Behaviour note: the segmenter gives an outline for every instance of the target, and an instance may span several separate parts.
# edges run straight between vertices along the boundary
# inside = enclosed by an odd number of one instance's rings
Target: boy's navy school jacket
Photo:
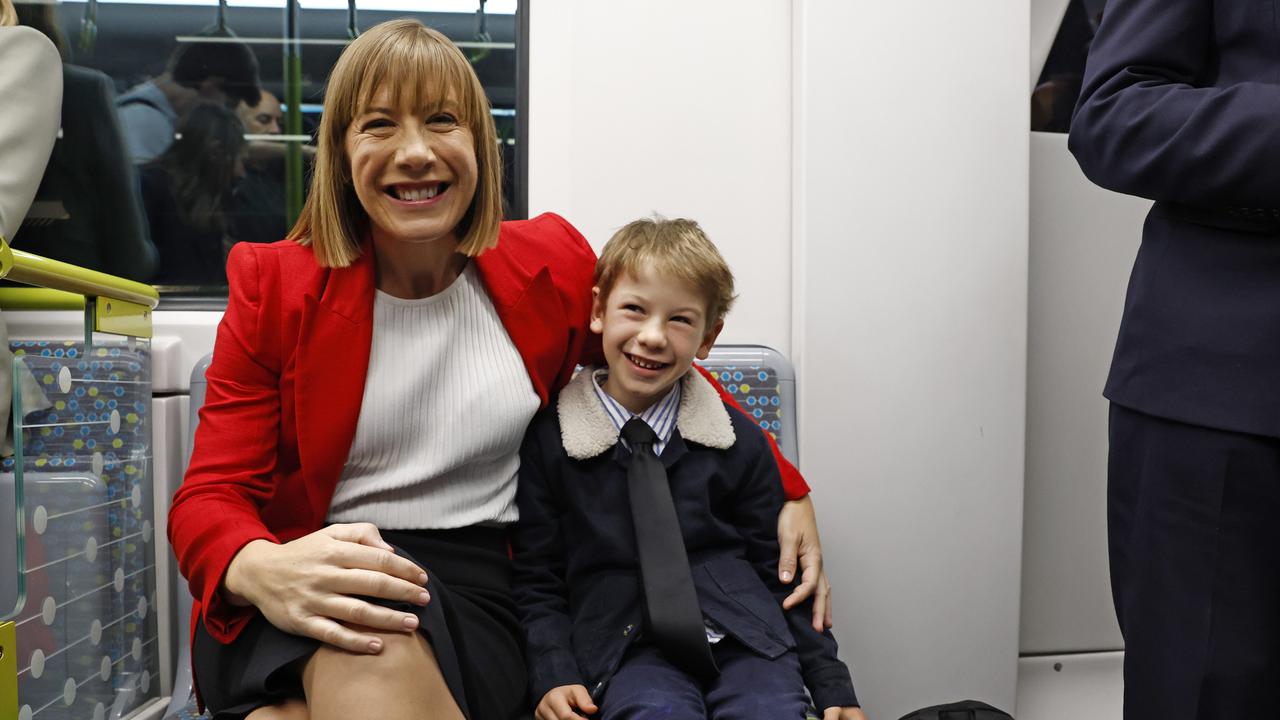
[[[627,486],[627,462],[630,454],[592,387],[591,369],[585,369],[565,387],[556,401],[534,417],[523,444],[517,495],[520,517],[513,539],[515,596],[526,632],[528,662],[535,703],[556,686],[583,684],[598,702],[629,645],[642,635],[643,591]],[[702,375],[692,371],[684,377],[676,428],[662,453],[702,612],[722,631],[759,655],[773,659],[794,648],[798,653],[805,682],[818,708],[858,705],[848,669],[836,656],[837,646],[830,632],[812,630],[810,602],[783,612],[780,601],[791,591],[777,580],[776,522],[784,497],[776,463],[762,433],[743,413],[726,405]]]

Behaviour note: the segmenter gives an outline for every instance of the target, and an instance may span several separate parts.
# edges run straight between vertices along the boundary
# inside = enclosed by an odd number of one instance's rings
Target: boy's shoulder
[[[553,395],[549,404],[537,411],[527,427],[525,435],[526,443],[533,442],[544,448],[549,446],[553,449],[559,446],[559,421],[556,404],[559,395]]]

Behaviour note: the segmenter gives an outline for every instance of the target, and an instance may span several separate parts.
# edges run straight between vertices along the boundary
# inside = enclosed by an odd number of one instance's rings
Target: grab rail
[[[153,286],[14,249],[0,235],[0,278],[33,286],[40,289],[14,288],[0,288],[0,308],[19,309],[72,309],[83,307],[86,314],[86,340],[95,332],[142,337],[151,337],[151,311],[159,304],[159,293]]]

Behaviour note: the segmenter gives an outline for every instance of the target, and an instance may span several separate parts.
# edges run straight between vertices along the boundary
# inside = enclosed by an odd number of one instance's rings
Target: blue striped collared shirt
[[[676,424],[681,396],[681,382],[676,382],[663,398],[638,415],[631,412],[611,396],[603,389],[603,385],[608,376],[608,368],[599,368],[592,373],[593,387],[603,406],[619,433],[624,424],[633,417],[640,417],[653,429],[658,438],[654,448],[655,454],[660,456],[669,441]]]

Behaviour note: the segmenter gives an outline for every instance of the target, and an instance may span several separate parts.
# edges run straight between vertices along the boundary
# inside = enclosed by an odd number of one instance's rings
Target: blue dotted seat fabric
[[[152,513],[151,466],[151,395],[149,345],[105,339],[87,353],[83,342],[21,341],[10,343],[16,357],[30,370],[50,406],[23,415],[22,444],[25,602],[16,616],[19,720],[120,718],[160,694],[160,669],[156,616],[155,534]],[[12,490],[17,457],[4,458],[5,488]]]
[[[711,361],[703,365],[732,395],[747,415],[756,421],[759,426],[770,433],[779,444],[783,444],[783,439],[790,428],[789,408],[784,408],[779,386],[778,374],[774,368],[755,365],[730,365],[720,366]]]

